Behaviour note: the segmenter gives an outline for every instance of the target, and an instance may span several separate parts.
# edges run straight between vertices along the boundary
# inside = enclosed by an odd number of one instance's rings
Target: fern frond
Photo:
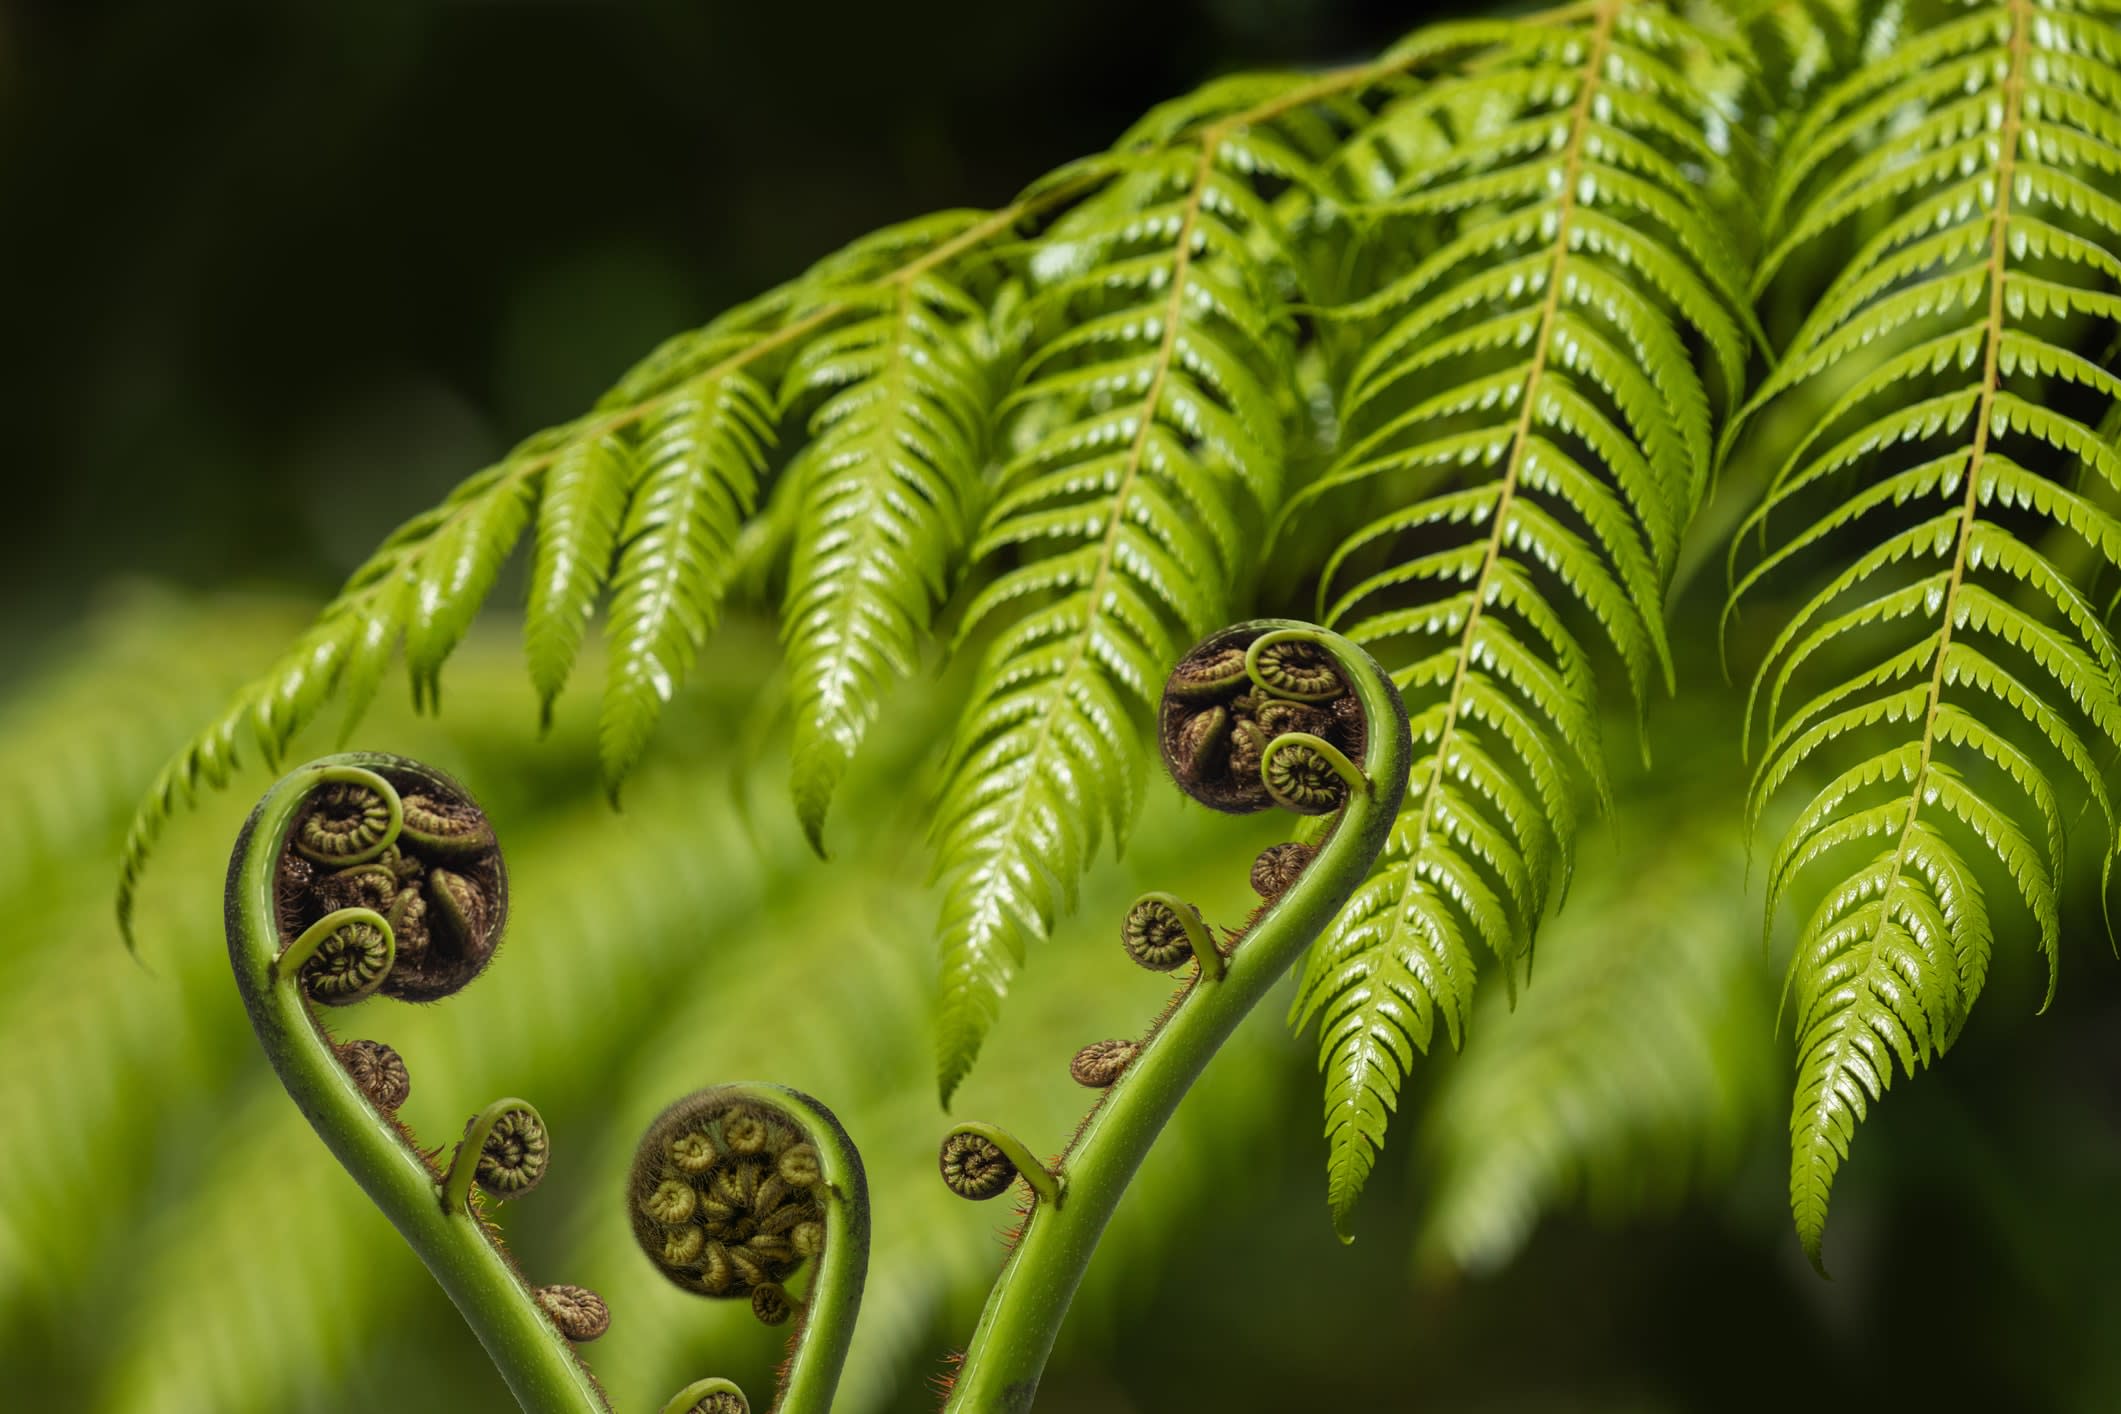
[[[973,554],[1001,571],[969,604],[958,636],[993,630],[952,744],[934,826],[937,874],[946,880],[941,923],[940,1070],[945,1100],[970,1068],[1029,938],[1043,936],[1073,900],[1077,881],[1102,838],[1121,842],[1137,808],[1141,726],[1169,665],[1188,643],[1225,619],[1263,522],[1280,500],[1288,333],[1275,322],[1280,283],[1291,275],[1278,251],[1278,223],[1260,188],[1308,165],[1269,125],[1191,109],[1146,120],[1152,136],[1180,135],[1142,152],[1131,136],[1090,169],[1105,183],[1051,226],[1028,253],[1030,340],[1015,389],[1004,402],[1008,453]]]
[[[2107,11],[2042,0],[1959,6],[1824,94],[1793,133],[1769,199],[1771,248],[1760,277],[1787,286],[1823,258],[1834,273],[1753,403],[1839,390],[1790,450],[1744,529],[1758,534],[1760,559],[1734,586],[1732,607],[1772,580],[1839,552],[1849,555],[1778,629],[1753,686],[1766,738],[1748,808],[1753,818],[1817,766],[1836,772],[1801,808],[1768,865],[1769,924],[1782,898],[1812,900],[1789,970],[1799,1049],[1792,1120],[1791,1201],[1801,1241],[1817,1263],[1833,1180],[1860,1122],[1900,1069],[1911,1073],[1949,1048],[1981,990],[1995,942],[1982,876],[1999,875],[2054,969],[2066,831],[2055,776],[2081,787],[2104,820],[2104,854],[2121,844],[2099,758],[2121,730],[2121,649],[2054,545],[2078,542],[2096,563],[2121,564],[2121,519],[2072,485],[2081,476],[2121,488],[2121,454],[2097,428],[2121,399],[2121,381],[2099,360],[2121,329],[2121,204],[2108,194],[2121,167],[2121,39]]]
[[[1419,749],[1412,787],[1381,868],[1311,955],[1291,1019],[1319,1025],[1332,1211],[1341,1230],[1372,1166],[1405,1073],[1442,1024],[1456,1045],[1468,1020],[1478,951],[1494,953],[1513,989],[1539,921],[1569,879],[1579,788],[1605,796],[1596,679],[1583,628],[1603,635],[1621,662],[1638,704],[1653,674],[1672,680],[1661,602],[1682,529],[1707,488],[1718,411],[1739,394],[1750,354],[1749,320],[1733,222],[1740,199],[1729,160],[1701,136],[1718,113],[1693,76],[1720,55],[1717,43],[1654,5],[1608,0],[1541,25],[1505,28],[1461,66],[1386,107],[1355,152],[1393,151],[1394,187],[1369,207],[1383,238],[1416,255],[1380,292],[1345,311],[1353,348],[1340,407],[1345,447],[1333,466],[1292,500],[1285,524],[1351,502],[1363,517],[1329,559],[1318,590],[1323,621],[1393,657]]]
[[[792,564],[782,613],[794,705],[793,790],[799,818],[820,853],[829,800],[877,714],[885,685],[912,672],[934,613],[955,584],[982,493],[979,479],[992,407],[992,349],[986,306],[942,273],[878,279],[871,269],[856,268],[834,297],[851,312],[846,322],[809,343],[790,364],[782,404],[813,403],[810,443],[789,473],[800,482]],[[938,239],[957,234],[978,219],[975,212],[937,223]]]

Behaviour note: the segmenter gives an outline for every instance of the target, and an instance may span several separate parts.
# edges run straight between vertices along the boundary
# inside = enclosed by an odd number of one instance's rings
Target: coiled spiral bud
[[[950,1133],[943,1139],[939,1157],[940,1171],[946,1187],[959,1196],[973,1201],[985,1201],[999,1196],[1009,1188],[1019,1175],[1019,1169],[993,1139],[975,1132],[961,1130]]]
[[[1262,776],[1268,793],[1275,803],[1298,814],[1314,815],[1331,813],[1345,801],[1348,785],[1329,754],[1330,745],[1307,733],[1290,733],[1271,742],[1262,765]]]
[[[393,1047],[378,1041],[358,1039],[336,1045],[335,1050],[342,1066],[373,1105],[387,1113],[398,1110],[409,1097],[411,1082],[405,1062]]]
[[[298,974],[305,993],[320,1004],[349,1005],[374,994],[383,984],[394,958],[393,940],[386,929],[362,917],[347,917],[333,925],[302,964]]]
[[[1277,898],[1295,884],[1317,853],[1316,847],[1298,842],[1288,842],[1268,847],[1256,857],[1250,873],[1251,887],[1264,899],[1270,901]]]
[[[1302,630],[1254,624],[1230,628],[1208,638],[1183,658],[1167,679],[1159,714],[1159,740],[1166,766],[1179,787],[1197,801],[1227,813],[1248,813],[1300,800],[1311,814],[1336,808],[1344,797],[1327,784],[1312,781],[1304,762],[1293,758],[1281,763],[1283,779],[1271,787],[1263,771],[1283,754],[1271,749],[1274,740],[1291,734],[1314,736],[1348,758],[1361,757],[1367,728],[1342,669],[1329,652]]]
[[[535,1109],[524,1101],[511,1099],[496,1102],[469,1121],[450,1171],[449,1186],[452,1195],[466,1198],[471,1181],[497,1199],[508,1200],[530,1192],[542,1181],[550,1160],[550,1142],[546,1127]],[[467,1175],[467,1149],[471,1154]]]
[[[555,1284],[537,1288],[534,1293],[535,1301],[570,1342],[583,1343],[597,1339],[610,1328],[610,1315],[607,1305],[595,1291],[577,1285]]]
[[[292,826],[278,865],[275,896],[282,941],[295,939],[321,918],[346,909],[364,909],[384,917],[393,932],[395,958],[370,991],[410,1001],[430,1001],[449,995],[470,982],[491,960],[506,924],[507,876],[489,821],[469,795],[454,781],[416,762],[384,757],[373,770],[344,768],[312,794]],[[359,971],[343,960],[328,968],[320,963],[315,984],[304,982],[314,999],[329,1003],[356,999],[332,973],[354,974]]]
[[[1103,1089],[1115,1084],[1141,1049],[1140,1044],[1131,1040],[1115,1039],[1091,1043],[1076,1054],[1070,1065],[1070,1076],[1079,1084],[1088,1088]]]
[[[1163,972],[1173,971],[1195,956],[1193,937],[1186,919],[1171,901],[1161,896],[1152,895],[1137,902],[1126,915],[1121,930],[1122,945],[1130,959],[1148,970]],[[1206,925],[1194,908],[1192,925],[1204,930]]]
[[[756,1099],[719,1088],[700,1091],[666,1110],[650,1127],[637,1149],[629,1183],[629,1213],[639,1247],[664,1276],[683,1289],[707,1296],[750,1300],[755,1315],[769,1326],[787,1321],[795,1308],[783,1285],[807,1259],[823,1251],[828,1190],[821,1153],[793,1116]]]
[[[337,782],[318,791],[292,834],[293,847],[303,856],[317,864],[341,868],[359,864],[383,852],[402,825],[402,807],[384,793],[358,782]]]

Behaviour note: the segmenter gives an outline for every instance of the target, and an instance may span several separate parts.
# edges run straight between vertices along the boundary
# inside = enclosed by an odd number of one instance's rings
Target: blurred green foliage
[[[1428,1065],[1410,1096],[1422,1140],[1388,1162],[1356,1247],[1337,1246],[1318,1195],[1308,1058],[1271,1013],[1257,1015],[1180,1113],[1095,1264],[1040,1407],[1061,1410],[1265,1408],[1268,1386],[1350,1408],[1767,1409],[1831,1386],[1850,1399],[2094,1410],[2121,1390],[2110,1341],[2116,986],[2096,964],[2036,1023],[2037,969],[2005,970],[1994,1006],[1933,1081],[1881,1116],[1869,1161],[1850,1174],[1837,1283],[1813,1278],[1783,1224],[1772,964],[1760,953],[1730,803],[1736,768],[1718,732],[1667,713],[1657,771],[1628,784],[1512,1015],[1498,989],[1469,1053]],[[534,1095],[557,1134],[552,1180],[501,1219],[529,1271],[602,1290],[617,1318],[591,1359],[628,1410],[711,1367],[760,1383],[780,1351],[748,1315],[664,1287],[631,1247],[617,1200],[634,1133],[672,1096],[720,1077],[775,1078],[830,1099],[866,1153],[877,1203],[877,1258],[843,1408],[916,1411],[999,1262],[998,1214],[951,1200],[932,1176],[929,895],[919,883],[917,812],[954,682],[909,687],[852,779],[841,855],[816,861],[784,801],[766,624],[737,621],[618,815],[602,802],[582,703],[538,741],[509,623],[476,635],[448,676],[449,712],[438,722],[388,702],[361,739],[459,772],[497,819],[516,885],[515,924],[492,973],[460,998],[426,1009],[372,1001],[334,1020],[401,1047],[416,1079],[407,1120],[434,1140],[496,1092]],[[176,826],[146,888],[143,962],[126,958],[107,915],[111,854],[141,773],[299,620],[301,604],[135,590],[110,596],[81,647],[35,672],[0,721],[0,883],[13,941],[0,960],[0,1142],[8,1156],[0,1236],[0,1367],[30,1408],[94,1412],[506,1408],[499,1381],[422,1269],[308,1133],[254,1048],[219,942],[219,875],[259,771]],[[1095,869],[1080,916],[1046,952],[960,1104],[1056,1149],[1086,1103],[1064,1070],[1078,1044],[1137,1027],[1164,983],[1125,964],[1110,936],[1128,898],[1148,885],[1185,889],[1223,920],[1250,906],[1242,875],[1267,826],[1211,816],[1159,789],[1127,859]]]

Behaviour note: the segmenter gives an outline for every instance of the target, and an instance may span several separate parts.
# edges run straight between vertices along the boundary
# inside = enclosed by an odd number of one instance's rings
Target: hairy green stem
[[[608,1414],[609,1406],[569,1343],[541,1310],[519,1272],[464,1204],[444,1206],[442,1184],[393,1119],[373,1106],[341,1065],[292,969],[275,967],[280,945],[276,904],[277,873],[290,830],[313,791],[335,782],[354,782],[383,792],[398,820],[397,794],[374,770],[414,768],[411,762],[370,753],[329,757],[290,772],[269,790],[246,824],[233,852],[225,897],[226,927],[233,973],[259,1041],[286,1090],[322,1140],[425,1263],[491,1356],[518,1402],[530,1414]]]
[[[1338,662],[1368,721],[1358,789],[1351,789],[1332,830],[1301,877],[1263,911],[1229,959],[1220,984],[1191,987],[1165,1024],[1158,1028],[1088,1120],[1065,1167],[1067,1201],[1036,1205],[985,1306],[945,1408],[970,1414],[1018,1414],[1029,1409],[1054,1340],[1101,1235],[1137,1169],[1185,1094],[1226,1039],[1331,922],[1383,851],[1406,787],[1412,753],[1404,705],[1383,669],[1358,646],[1334,633],[1286,620],[1266,624],[1277,642],[1301,638],[1326,650]]]

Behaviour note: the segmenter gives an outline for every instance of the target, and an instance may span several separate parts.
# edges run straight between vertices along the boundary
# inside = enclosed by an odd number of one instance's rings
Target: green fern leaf
[[[1288,347],[1274,312],[1289,271],[1277,252],[1279,225],[1258,184],[1287,181],[1307,164],[1267,123],[1245,123],[1225,105],[1298,91],[1296,79],[1217,85],[1203,99],[1153,114],[1108,157],[1071,170],[1103,184],[1045,231],[1028,252],[1030,345],[1014,390],[1003,406],[1008,451],[973,556],[1001,571],[970,603],[959,634],[993,630],[952,744],[934,827],[938,875],[946,880],[941,925],[940,1074],[945,1100],[970,1068],[1029,938],[1043,936],[1073,901],[1077,881],[1102,838],[1121,842],[1137,808],[1141,724],[1183,646],[1227,618],[1262,524],[1281,496]]]
[[[979,479],[992,403],[986,308],[942,274],[870,278],[834,292],[851,314],[846,322],[810,342],[788,368],[782,402],[818,401],[810,420],[812,440],[790,473],[800,485],[791,570],[782,613],[794,705],[793,790],[799,816],[815,848],[823,852],[823,825],[831,797],[875,718],[885,686],[913,671],[936,608],[956,582],[982,490]],[[929,224],[938,240],[962,233],[976,218],[970,213]]]
[[[1375,294],[1342,311],[1355,349],[1340,406],[1345,448],[1332,467],[1293,498],[1284,522],[1311,521],[1344,503],[1364,514],[1328,560],[1318,594],[1324,621],[1394,659],[1419,749],[1413,784],[1380,870],[1310,956],[1291,1020],[1320,1026],[1331,1206],[1342,1233],[1379,1149],[1403,1077],[1442,1021],[1455,1046],[1468,1022],[1477,947],[1495,954],[1513,991],[1537,925],[1569,877],[1581,784],[1604,796],[1595,676],[1581,633],[1589,625],[1612,645],[1639,702],[1653,673],[1672,679],[1660,602],[1682,528],[1705,492],[1719,407],[1737,395],[1751,349],[1744,284],[1730,228],[1737,189],[1726,159],[1700,138],[1714,106],[1685,72],[1706,63],[1714,42],[1656,7],[1617,0],[1572,12],[1566,22],[1502,31],[1465,63],[1388,106],[1350,151],[1371,157],[1396,134],[1438,132],[1433,146],[1397,145],[1392,186],[1368,206],[1382,240],[1423,254]],[[1694,357],[1697,346],[1715,370],[1716,398]]]
[[[541,721],[549,725],[554,703],[570,674],[590,617],[608,581],[635,472],[634,450],[623,437],[608,435],[571,442],[547,471],[537,514],[537,531],[523,631],[530,674],[539,697]]]
[[[1758,533],[1760,559],[1734,586],[1732,606],[1771,580],[1845,547],[1862,547],[1781,625],[1754,683],[1767,741],[1748,803],[1753,820],[1819,763],[1838,771],[1799,810],[1769,864],[1769,922],[1782,898],[1812,898],[1789,970],[1799,1044],[1789,1191],[1799,1235],[1816,1264],[1833,1182],[1859,1123],[1899,1070],[1911,1073],[1949,1048],[1981,990],[1995,941],[1981,876],[2000,873],[2053,971],[2067,830],[2055,774],[2082,786],[2102,817],[2108,859],[2120,841],[2093,744],[2121,731],[2121,655],[2105,622],[2047,543],[2081,541],[2095,563],[2121,564],[2121,523],[2100,500],[2071,489],[2077,476],[2121,488],[2121,455],[2097,428],[2121,399],[2121,381],[2085,352],[2110,348],[2121,319],[2121,206],[2104,193],[2121,167],[2121,36],[2104,15],[2037,0],[1966,6],[1828,89],[1793,132],[1769,201],[1773,245],[1760,279],[1790,286],[1823,257],[1834,273],[1753,404],[1826,386],[1840,390],[1792,447],[1744,530]],[[1802,682],[1801,704],[1785,712],[1784,695]]]
[[[637,762],[656,721],[690,670],[714,622],[741,525],[755,507],[758,479],[774,435],[773,404],[764,389],[744,371],[731,368],[665,403],[642,429],[642,469],[621,530],[607,626],[608,672],[598,734],[606,787],[615,800],[620,783]]]

